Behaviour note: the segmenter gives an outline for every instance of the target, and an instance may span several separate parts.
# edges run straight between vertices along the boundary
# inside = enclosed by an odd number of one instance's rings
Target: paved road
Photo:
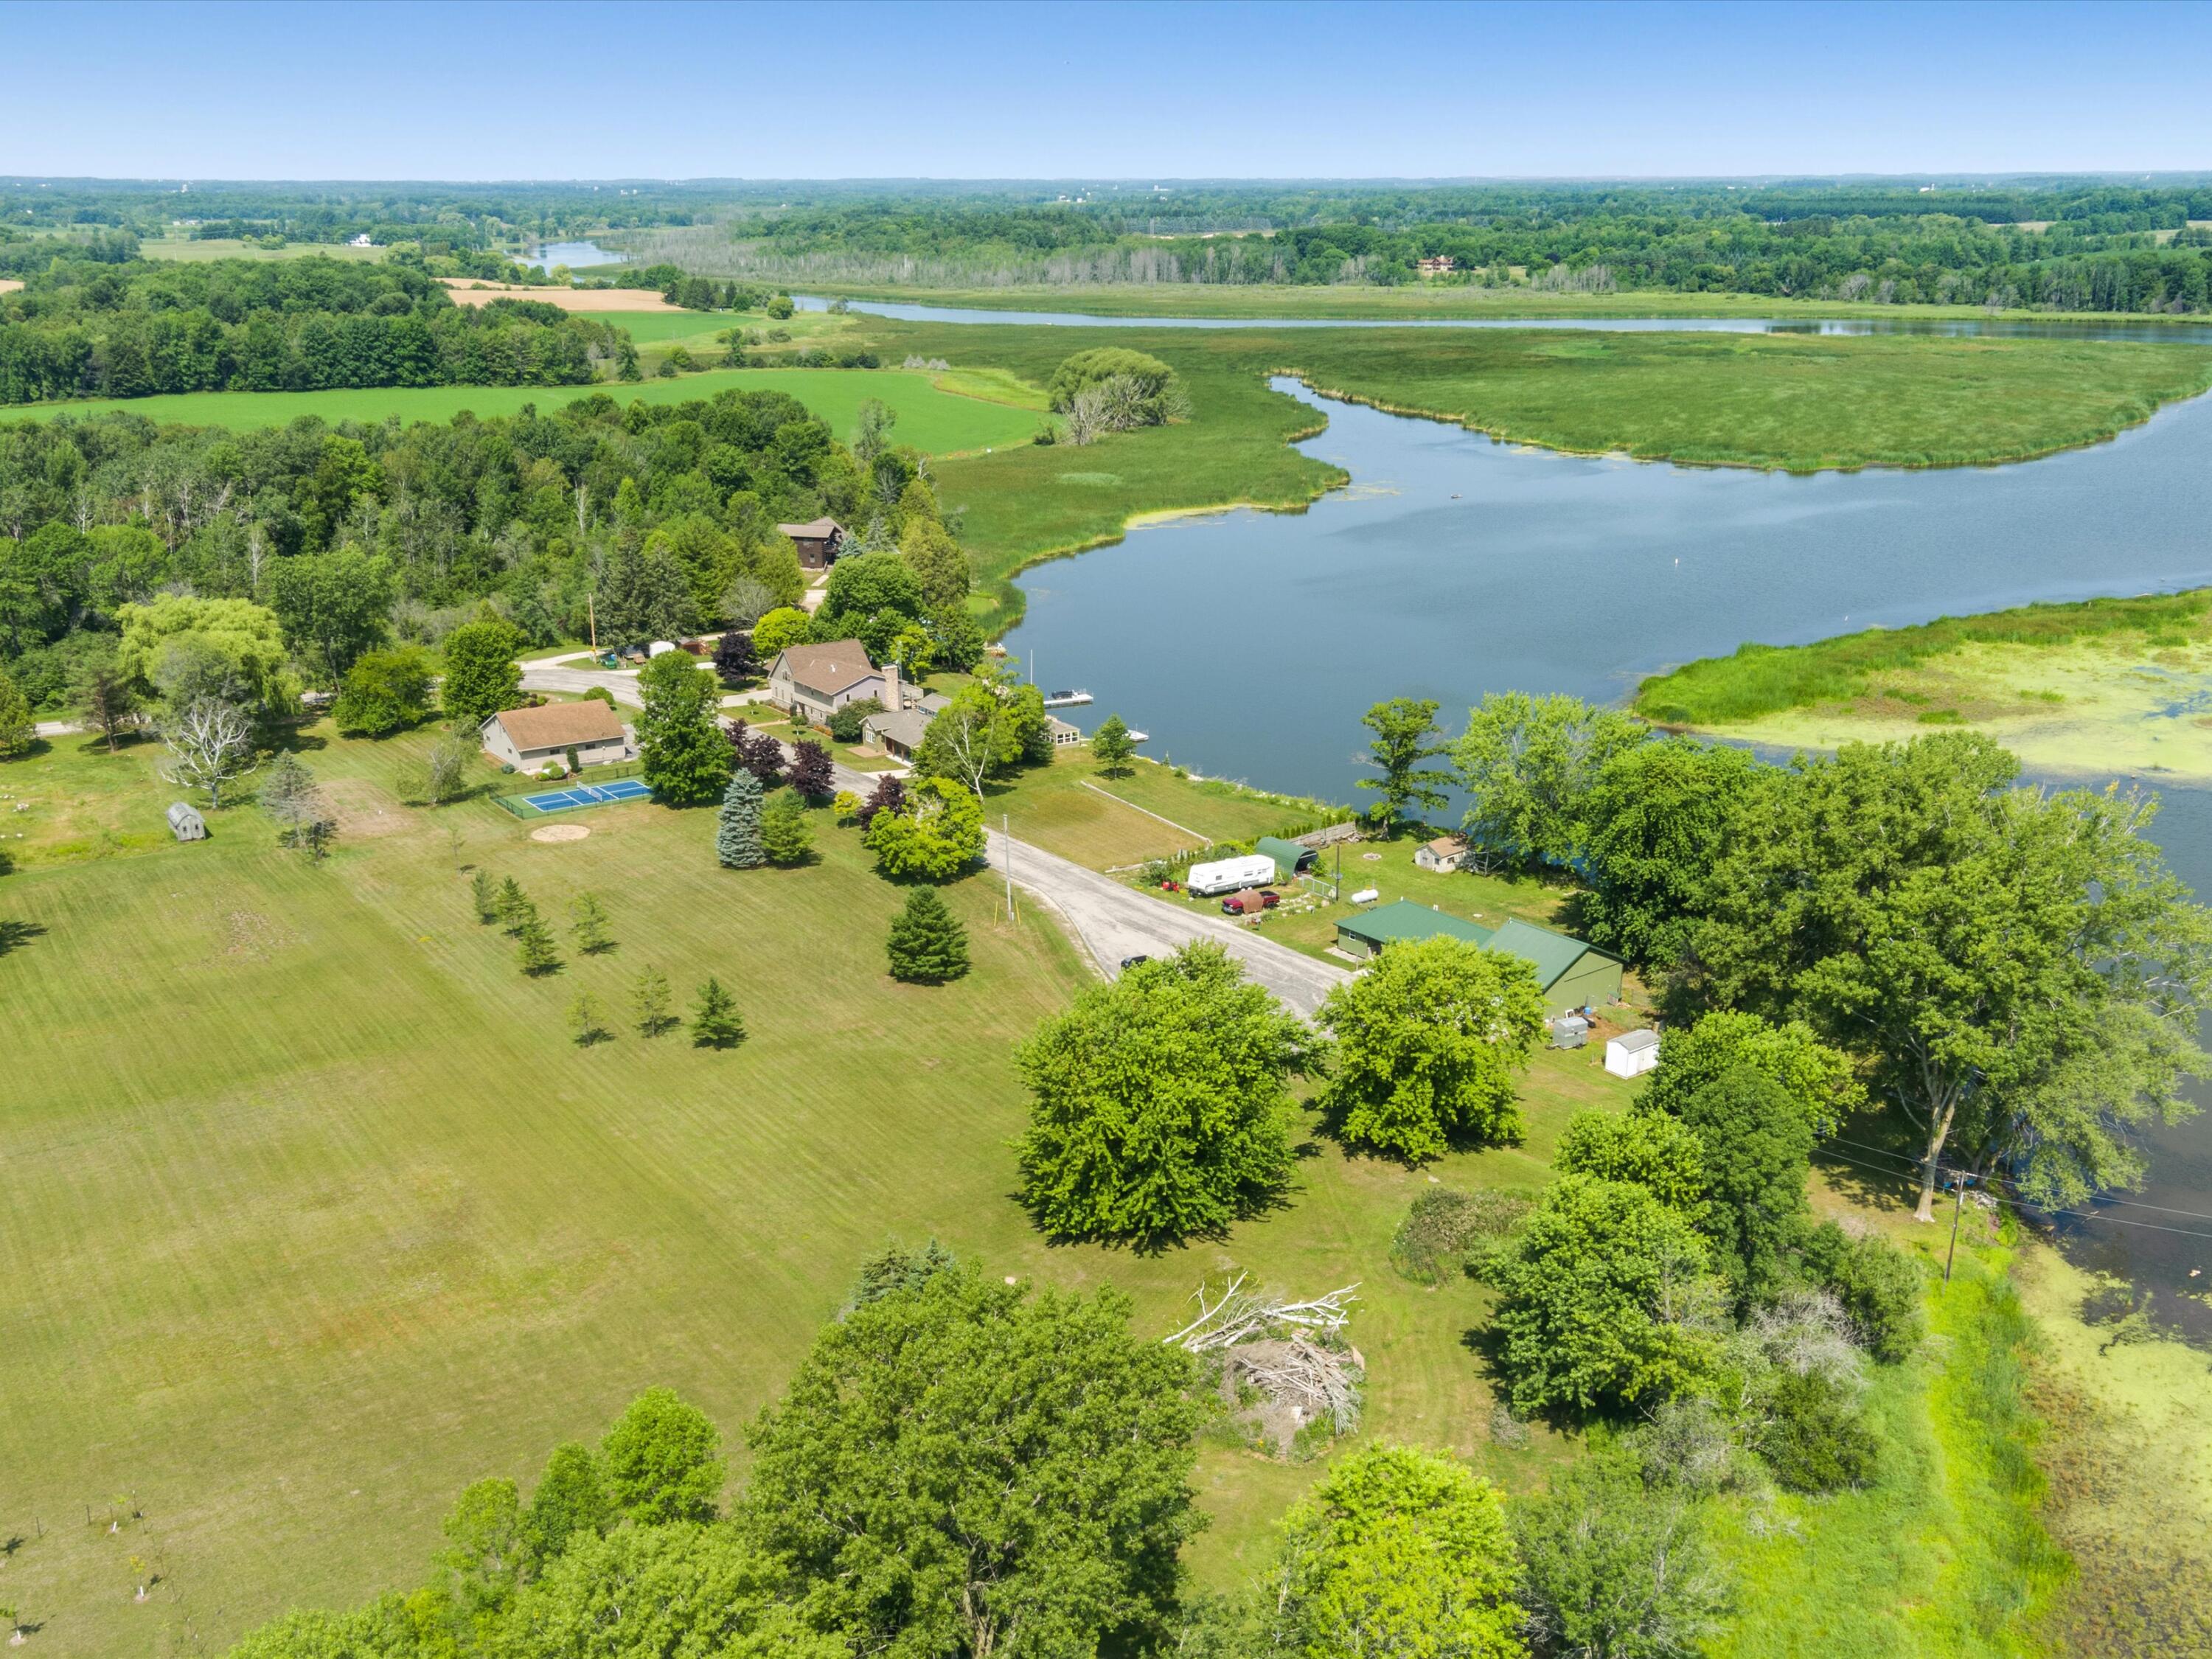
[[[1052,909],[1101,970],[1110,978],[1131,956],[1166,956],[1188,943],[1205,939],[1219,942],[1246,966],[1252,977],[1301,1016],[1310,1016],[1330,989],[1351,978],[1347,969],[1313,958],[1224,919],[1162,901],[1030,844],[988,831],[988,852],[994,871],[1004,872],[1011,849],[1013,882]],[[582,691],[603,684],[620,702],[635,707],[641,704],[634,676],[525,665],[524,686],[532,690]],[[861,773],[839,764],[832,768],[836,787],[866,797],[881,774]]]
[[[1317,960],[1221,918],[1169,903],[1030,844],[1013,840],[1011,843],[1013,883],[1047,902],[1106,975],[1113,976],[1123,959],[1133,955],[1165,956],[1189,942],[1203,939],[1220,942],[1245,965],[1254,980],[1271,990],[1294,1012],[1310,1017],[1330,989],[1350,980],[1350,970]],[[994,871],[1006,871],[1010,840],[994,830],[988,835]]]

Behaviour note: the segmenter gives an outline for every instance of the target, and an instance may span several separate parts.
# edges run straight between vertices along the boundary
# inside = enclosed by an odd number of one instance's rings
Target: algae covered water
[[[1340,800],[1352,799],[1366,708],[1394,695],[1437,698],[1449,723],[1491,690],[1564,691],[1599,702],[1621,700],[1644,674],[1753,641],[1784,644],[2027,604],[2212,585],[2212,397],[2172,407],[2108,443],[2004,467],[1797,475],[1567,456],[1502,443],[1455,426],[1324,399],[1280,379],[1274,386],[1327,413],[1328,428],[1299,447],[1346,470],[1353,482],[1298,514],[1239,510],[1133,530],[1124,542],[1025,574],[1026,617],[1006,643],[1044,682],[1089,688],[1086,726],[1114,712],[1152,736],[1146,752],[1207,773]],[[2083,1224],[2075,1247],[2161,1291],[2160,1308],[2212,1337],[2212,1310],[2178,1294],[2211,1281],[2212,1209],[2212,1117],[2158,1135],[2152,1188],[2128,1197],[2171,1212],[2112,1206],[2112,1223]],[[2171,790],[2156,830],[2176,869],[2212,902],[2212,793]]]

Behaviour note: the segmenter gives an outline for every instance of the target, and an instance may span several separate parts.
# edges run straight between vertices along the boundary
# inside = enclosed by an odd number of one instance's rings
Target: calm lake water
[[[1098,701],[1076,713],[1087,726],[1115,711],[1152,736],[1146,751],[1212,774],[1345,801],[1353,798],[1364,708],[1393,695],[1437,698],[1449,720],[1492,690],[1563,691],[1601,702],[1622,699],[1643,674],[1753,640],[1783,644],[2027,603],[2212,585],[2212,397],[2172,408],[2110,443],[2004,468],[1792,475],[1571,457],[1510,446],[1455,427],[1320,399],[1288,380],[1275,386],[1328,412],[1328,429],[1299,447],[1348,471],[1353,483],[1295,515],[1242,510],[1136,530],[1123,543],[1030,571],[1026,620],[1006,641],[1046,685],[1088,688]],[[2160,1290],[2160,1306],[2212,1336],[2212,1311],[2176,1297],[2190,1267],[2212,1267],[2212,1241],[2098,1221],[2082,1226],[2075,1246]],[[2203,1118],[2160,1138],[2154,1185],[2135,1201],[2212,1216],[2212,1120]],[[2157,830],[2176,867],[2212,902],[2212,793],[2171,791]],[[2107,1213],[2212,1235],[2212,1220],[2118,1207]]]
[[[575,270],[626,263],[629,256],[621,252],[605,248],[590,240],[544,243],[531,254],[514,256],[518,263],[548,270],[559,264]]]
[[[1984,320],[1971,319],[1900,319],[1522,318],[1504,317],[1371,319],[1217,318],[1170,316],[1111,316],[1095,313],[954,307],[853,299],[846,302],[853,311],[908,320],[965,324],[1036,325],[1073,327],[1154,327],[1210,329],[1417,328],[1459,329],[1559,329],[1632,332],[1800,333],[1849,336],[1898,333],[1966,337],[2212,342],[2212,325],[2194,324],[2078,322],[2063,320]],[[793,295],[795,308],[825,311],[830,301],[824,296]]]

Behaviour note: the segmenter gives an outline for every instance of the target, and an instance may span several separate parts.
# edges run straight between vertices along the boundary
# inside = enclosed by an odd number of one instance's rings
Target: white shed
[[[198,841],[207,838],[207,830],[204,817],[198,810],[188,803],[179,801],[170,805],[167,810],[167,821],[178,842]]]
[[[1603,1066],[1607,1073],[1621,1078],[1633,1077],[1655,1068],[1659,1060],[1661,1037],[1659,1032],[1647,1029],[1630,1031],[1607,1041]]]

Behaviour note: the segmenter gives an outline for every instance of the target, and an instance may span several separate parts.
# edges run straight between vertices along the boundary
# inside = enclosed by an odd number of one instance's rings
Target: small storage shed
[[[1461,869],[1468,849],[1468,844],[1464,837],[1450,835],[1431,839],[1415,851],[1414,860],[1418,867],[1436,872],[1453,872]]]
[[[1278,879],[1286,881],[1312,867],[1317,858],[1316,850],[1279,837],[1262,836],[1255,843],[1255,854],[1267,855],[1274,860],[1278,872]]]
[[[172,804],[167,809],[167,821],[176,840],[179,842],[191,842],[206,839],[208,834],[204,820],[199,811],[186,802],[179,801]]]
[[[1648,1029],[1627,1032],[1607,1041],[1604,1066],[1607,1072],[1617,1077],[1632,1078],[1655,1068],[1659,1060],[1661,1037],[1658,1032]]]
[[[1587,1045],[1589,1024],[1578,1015],[1567,1015],[1553,1020],[1550,1024],[1552,1037],[1551,1047],[1556,1049],[1577,1049]]]
[[[1389,905],[1342,918],[1336,923],[1338,947],[1353,956],[1377,957],[1389,944],[1403,941],[1418,941],[1441,936],[1455,938],[1480,946],[1488,943],[1491,935],[1475,925],[1410,900],[1401,899]]]

